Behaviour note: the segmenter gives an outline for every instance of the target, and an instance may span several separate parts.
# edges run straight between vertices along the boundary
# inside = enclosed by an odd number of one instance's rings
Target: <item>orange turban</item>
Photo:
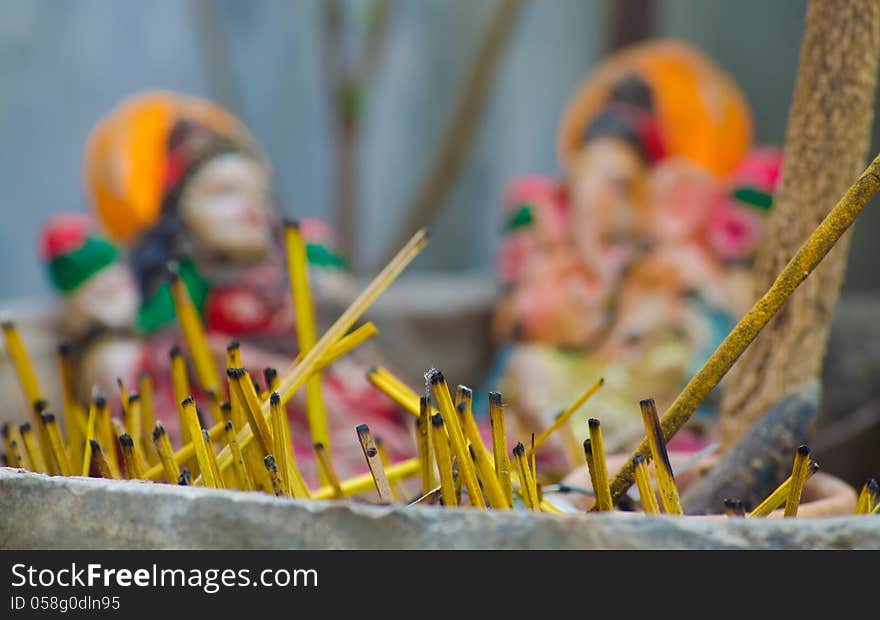
[[[120,242],[131,241],[157,221],[160,215],[167,173],[168,137],[178,121],[190,121],[213,131],[234,143],[253,148],[253,140],[246,128],[230,113],[211,102],[187,95],[165,91],[151,91],[138,94],[124,100],[94,126],[87,140],[84,155],[83,179],[87,196],[109,236]]]
[[[631,75],[637,76],[650,87],[658,124],[666,155],[686,157],[721,177],[732,171],[750,148],[752,140],[751,114],[746,100],[735,80],[713,60],[693,47],[675,40],[657,40],[634,45],[606,59],[591,73],[567,104],[558,132],[558,156],[563,169],[567,169],[572,157],[581,148],[585,131],[594,117],[601,112],[613,87],[622,79]]]

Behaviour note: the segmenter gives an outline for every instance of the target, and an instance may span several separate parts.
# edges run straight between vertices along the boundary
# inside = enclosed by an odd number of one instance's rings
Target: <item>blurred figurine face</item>
[[[112,329],[132,327],[140,303],[137,286],[131,273],[124,263],[118,262],[108,266],[97,273],[65,297],[67,312],[73,315],[69,320],[77,320],[87,325],[97,324]]]
[[[642,217],[646,180],[646,168],[638,153],[624,141],[613,137],[597,137],[586,143],[573,163],[570,173],[570,180],[573,190],[575,235],[579,246],[586,255],[596,251],[595,244],[609,244],[639,236],[643,226]]]
[[[649,223],[652,235],[664,241],[679,241],[695,236],[705,226],[712,208],[717,201],[719,190],[717,183],[710,173],[696,165],[681,159],[674,159],[658,164],[651,172],[649,208]]]
[[[195,242],[209,253],[219,254],[235,260],[246,261],[259,260],[265,256],[271,243],[271,232],[272,208],[270,178],[266,166],[254,159],[237,153],[229,153],[217,157],[203,165],[188,183],[181,197],[181,215]]]

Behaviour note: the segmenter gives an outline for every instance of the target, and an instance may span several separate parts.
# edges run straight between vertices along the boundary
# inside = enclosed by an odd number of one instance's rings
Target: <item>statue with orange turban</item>
[[[128,97],[97,122],[88,139],[84,155],[83,177],[86,193],[107,247],[119,248],[112,268],[102,264],[83,277],[97,278],[100,270],[124,274],[129,298],[136,300],[124,330],[93,320],[89,332],[102,334],[100,339],[79,340],[86,346],[77,354],[97,371],[84,374],[86,392],[96,383],[104,387],[119,376],[127,386],[136,386],[139,373],[149,373],[154,380],[156,413],[172,434],[178,427],[167,354],[176,345],[181,343],[168,277],[170,266],[179,274],[201,316],[208,342],[218,367],[225,367],[226,347],[234,340],[240,343],[242,361],[254,377],[262,377],[265,368],[286,369],[297,353],[295,316],[280,231],[280,218],[269,162],[245,126],[230,113],[208,101],[176,92],[154,91]],[[410,427],[401,424],[395,406],[367,382],[365,369],[378,363],[368,346],[337,362],[322,374],[322,396],[327,413],[337,469],[343,475],[364,469],[363,456],[353,428],[367,421],[393,457],[409,456],[413,441]],[[323,292],[352,286],[345,259],[337,250],[332,229],[317,220],[302,220],[299,227],[306,243],[313,293],[319,301]],[[298,459],[311,482],[316,482],[308,432],[298,432]],[[296,429],[307,429],[303,394],[297,394],[289,405]],[[101,341],[99,350],[87,345]],[[196,391],[199,383],[193,378],[190,383]],[[99,303],[114,304],[112,297]]]
[[[495,311],[494,334],[501,347],[491,384],[503,392],[524,434],[541,431],[590,384],[604,376],[604,385],[589,404],[591,415],[576,416],[577,436],[587,436],[586,418],[600,417],[610,445],[620,447],[644,435],[638,401],[652,396],[661,409],[670,403],[692,371],[708,356],[751,302],[750,266],[778,178],[781,154],[775,149],[753,149],[749,106],[733,78],[704,53],[678,41],[660,40],[638,44],[613,55],[594,69],[568,102],[559,127],[557,146],[561,175],[556,179],[529,176],[513,180],[504,198],[504,232],[496,264],[505,289]],[[560,445],[544,449],[545,471],[563,472],[570,466]],[[676,436],[679,442],[687,441],[687,433]]]

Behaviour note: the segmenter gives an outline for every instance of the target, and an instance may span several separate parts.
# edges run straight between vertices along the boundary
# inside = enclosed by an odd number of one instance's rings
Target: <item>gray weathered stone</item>
[[[291,500],[253,493],[181,487],[142,482],[53,477],[0,467],[0,549],[158,549],[181,548],[204,549],[395,549],[831,549],[880,548],[880,517],[841,517],[786,519],[735,519],[696,517],[648,517],[629,513],[548,515],[517,511],[504,513],[429,507],[378,507],[347,501],[324,502]]]

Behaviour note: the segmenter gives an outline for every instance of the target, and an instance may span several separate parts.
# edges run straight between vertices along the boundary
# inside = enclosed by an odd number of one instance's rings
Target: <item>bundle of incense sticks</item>
[[[95,393],[88,406],[77,402],[73,385],[74,371],[65,347],[59,348],[66,439],[57,412],[51,412],[16,325],[3,323],[6,346],[27,402],[32,404],[33,421],[3,428],[7,464],[53,475],[84,475],[109,478],[137,478],[176,484],[265,492],[293,498],[337,499],[374,491],[382,503],[436,504],[500,510],[521,506],[532,511],[559,512],[544,495],[536,467],[536,451],[578,411],[603,384],[599,378],[549,428],[508,450],[503,398],[497,391],[489,394],[492,447],[485,446],[472,412],[472,390],[459,385],[454,400],[442,371],[430,369],[425,374],[427,396],[421,397],[383,367],[370,370],[368,379],[414,417],[418,456],[391,465],[366,424],[355,428],[370,473],[340,481],[333,468],[325,413],[313,389],[306,389],[309,427],[324,486],[309,490],[297,466],[288,419],[282,408],[298,389],[313,382],[322,369],[377,333],[370,322],[349,333],[355,322],[427,244],[427,232],[420,230],[327,331],[317,339],[307,277],[304,245],[296,223],[287,223],[285,233],[292,292],[298,320],[300,355],[283,374],[268,373],[266,391],[260,392],[242,365],[238,348],[232,343],[227,351],[226,386],[211,360],[200,319],[181,279],[172,275],[171,286],[180,325],[214,422],[207,428],[194,400],[178,352],[172,355],[172,369],[184,444],[175,452],[162,425],[153,419],[150,378],[144,377],[134,392],[119,384],[124,407],[123,420],[111,419],[104,396]],[[686,386],[661,419],[651,399],[639,403],[647,436],[613,479],[608,474],[600,420],[591,417],[583,449],[591,480],[595,511],[610,511],[619,505],[629,487],[636,483],[643,512],[682,515],[682,505],[665,447],[767,323],[842,236],[880,185],[880,160],[878,156],[798,250],[763,297],[759,299]],[[742,502],[731,497],[723,505],[728,516],[763,517],[782,506],[785,517],[796,516],[806,480],[818,469],[807,446],[797,448],[789,478],[747,515]],[[878,513],[878,483],[871,479],[860,491],[856,514]],[[400,481],[421,476],[421,492],[414,498],[406,497]],[[655,495],[652,474],[660,495]]]

